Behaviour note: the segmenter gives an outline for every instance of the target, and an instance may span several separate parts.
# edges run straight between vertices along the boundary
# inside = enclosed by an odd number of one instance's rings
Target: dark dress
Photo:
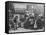
[[[29,17],[24,25],[25,30],[26,29],[30,29],[34,28],[34,22],[32,25],[30,20],[29,22],[29,19],[34,19],[34,17]],[[35,20],[33,20],[33,21],[34,21]]]

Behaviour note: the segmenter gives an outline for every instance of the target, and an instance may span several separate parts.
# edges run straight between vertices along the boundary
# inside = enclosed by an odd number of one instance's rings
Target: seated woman
[[[24,23],[24,28],[27,29],[35,28],[34,27],[34,17],[32,17],[30,16],[27,20],[25,24]]]

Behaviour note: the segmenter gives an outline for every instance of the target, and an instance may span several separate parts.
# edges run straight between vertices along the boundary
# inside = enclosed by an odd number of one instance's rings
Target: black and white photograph
[[[5,3],[5,32],[10,34],[14,33],[13,34],[18,33],[22,33],[31,32],[29,33],[38,32],[45,32],[45,3],[41,3],[29,2],[20,2],[12,1],[8,1],[6,2]]]

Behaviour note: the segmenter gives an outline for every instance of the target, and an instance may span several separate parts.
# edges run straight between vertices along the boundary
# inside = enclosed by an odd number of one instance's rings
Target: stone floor
[[[27,32],[31,31],[29,32],[34,31],[43,31],[45,29],[43,28],[44,29],[34,30],[27,29],[21,28],[16,29],[18,30],[9,30],[9,33],[18,32]]]

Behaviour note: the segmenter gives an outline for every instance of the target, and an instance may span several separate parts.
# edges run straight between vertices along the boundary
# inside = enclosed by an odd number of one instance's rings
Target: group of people
[[[35,14],[37,15],[36,17],[34,13],[28,14],[30,13],[25,13],[27,14],[19,15],[21,14],[17,15],[15,14],[12,21],[11,22],[11,29],[13,27],[16,31],[16,29],[22,27],[20,28],[31,29],[35,29],[42,28],[42,27],[44,24],[44,19],[42,22],[43,17],[43,15],[41,20],[41,15],[39,19],[39,15]],[[38,18],[38,19],[37,20],[37,18]]]

